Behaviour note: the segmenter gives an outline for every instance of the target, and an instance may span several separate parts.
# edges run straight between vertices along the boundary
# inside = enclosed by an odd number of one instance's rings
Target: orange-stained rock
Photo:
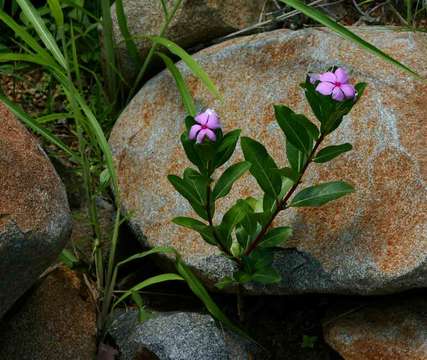
[[[24,301],[13,309],[15,312],[3,320],[0,327],[0,358],[12,360],[93,360],[96,352],[96,317],[95,310],[86,286],[76,273],[64,267],[56,269],[45,278],[42,282]]]
[[[0,317],[37,279],[40,274],[55,260],[68,238],[71,228],[71,221],[67,199],[64,187],[49,160],[37,141],[9,111],[4,105],[0,103],[0,275]]]
[[[399,302],[380,304],[363,308],[344,316],[337,314],[336,318],[327,323],[324,327],[325,340],[333,348],[346,360],[427,360],[427,304],[423,298]]]
[[[165,36],[182,47],[187,48],[207,43],[216,38],[250,26],[259,22],[260,18],[268,12],[272,4],[272,0],[183,0],[167,30]],[[156,35],[160,34],[164,19],[163,9],[160,1],[146,0],[123,0],[123,6],[129,30],[135,41],[141,57],[146,57],[152,43],[143,36]],[[131,71],[140,70],[130,60],[118,23],[115,4],[111,8],[114,34],[119,48],[119,53],[123,64]],[[167,0],[167,4],[171,10],[174,1]]]
[[[309,71],[321,71],[332,65],[346,66],[355,80],[369,82],[366,94],[340,127],[328,140],[329,144],[352,142],[354,150],[329,163],[311,165],[304,179],[304,185],[339,179],[346,180],[356,186],[357,192],[320,208],[291,210],[277,219],[276,224],[291,224],[294,229],[294,237],[277,257],[276,266],[282,275],[282,283],[262,290],[271,293],[329,292],[369,294],[394,292],[427,285],[426,193],[427,85],[404,73],[324,29],[318,28],[294,32],[283,30],[233,40],[201,51],[195,57],[218,86],[224,101],[215,100],[184,66],[180,65],[199,109],[210,106],[219,113],[226,131],[239,127],[243,134],[262,141],[282,166],[286,165],[282,132],[274,120],[273,104],[284,104],[313,118],[299,85]],[[170,223],[172,217],[194,215],[186,201],[176,193],[166,178],[166,174],[181,174],[189,164],[180,145],[179,136],[183,129],[184,110],[173,80],[167,72],[163,72],[148,82],[131,102],[115,126],[110,141],[117,166],[124,208],[133,214],[131,224],[150,246],[173,245],[209,284],[231,271],[231,265],[194,233]],[[356,28],[356,33],[427,77],[427,35],[373,28]],[[261,195],[254,180],[248,175],[241,179],[226,199],[219,202],[217,210],[230,206],[239,196]],[[232,160],[241,158],[240,149]]]

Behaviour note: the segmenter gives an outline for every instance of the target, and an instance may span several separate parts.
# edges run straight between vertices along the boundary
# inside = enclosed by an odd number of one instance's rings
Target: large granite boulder
[[[71,270],[60,266],[44,278],[37,288],[26,297],[15,313],[5,316],[0,325],[0,358],[12,360],[93,360],[96,353],[96,318],[95,307],[85,284],[79,275]]]
[[[8,110],[4,105],[0,103],[0,271],[1,275],[0,288],[0,318],[11,305],[36,281],[38,277],[55,259],[67,241],[71,228],[71,221],[65,189],[49,160],[34,137],[24,127]]]
[[[213,39],[247,27],[258,22],[260,18],[272,1],[266,0],[183,0],[165,35],[169,39],[186,48],[208,42]],[[152,43],[143,37],[149,35],[159,35],[164,20],[164,16],[161,1],[145,0],[124,0],[123,5],[130,33],[134,38],[142,58],[147,54]],[[123,64],[130,70],[135,70],[128,58],[124,41],[119,28],[115,5],[112,6],[113,29]],[[167,6],[171,9],[175,0],[166,0]]]
[[[323,28],[293,31],[282,30],[234,40],[200,51],[195,57],[219,87],[224,101],[215,100],[183,65],[179,64],[199,108],[212,107],[220,114],[225,131],[240,127],[243,134],[262,141],[282,166],[286,164],[282,133],[274,119],[273,104],[282,103],[310,115],[309,107],[298,84],[304,80],[308,71],[319,71],[336,64],[347,67],[355,80],[369,82],[366,94],[330,139],[330,143],[352,142],[354,150],[325,165],[312,165],[304,178],[304,185],[343,178],[356,186],[357,192],[320,208],[292,209],[277,219],[277,224],[289,224],[295,229],[293,238],[277,256],[275,265],[283,277],[279,285],[248,290],[267,293],[299,293],[310,292],[371,294],[395,292],[410,288],[427,286],[427,250],[426,227],[427,201],[425,184],[426,176],[427,103],[426,99],[427,85],[404,73]],[[110,141],[117,166],[124,208],[133,215],[130,221],[133,228],[148,246],[173,245],[209,285],[233,271],[231,264],[196,234],[170,223],[174,216],[194,216],[189,206],[165,179],[167,174],[181,174],[189,164],[180,145],[179,136],[183,130],[185,113],[173,80],[167,72],[163,72],[148,82],[125,110],[113,130]],[[426,76],[427,72],[427,34],[396,31],[380,28],[352,28],[361,36]],[[228,208],[238,197],[261,194],[257,185],[249,175],[240,180],[227,198],[219,203],[218,210]],[[231,161],[241,158],[240,150]],[[216,222],[223,215],[218,211]]]
[[[336,314],[335,318],[328,321],[324,327],[324,335],[327,342],[346,360],[378,360],[382,359],[393,360],[427,360],[427,305],[423,297],[410,300],[389,302],[373,305],[351,312],[346,315]]]
[[[266,357],[256,357],[264,353],[257,345],[245,339],[218,326],[210,315],[188,312],[153,313],[151,318],[141,323],[139,319],[139,314],[137,310],[117,314],[110,331],[121,352],[121,359],[125,360],[144,359],[175,360],[191,360],[195,359],[214,360],[237,360],[262,359]]]

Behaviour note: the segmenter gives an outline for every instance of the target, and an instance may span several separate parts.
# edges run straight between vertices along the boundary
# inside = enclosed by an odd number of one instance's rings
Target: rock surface
[[[67,241],[71,228],[71,220],[65,190],[53,167],[37,141],[9,111],[2,103],[0,109],[0,271],[1,275],[0,288],[0,316],[36,281],[38,277],[55,259]]]
[[[13,360],[93,360],[96,352],[96,318],[94,306],[90,303],[87,289],[75,272],[65,268],[58,268],[48,275],[34,292],[29,295],[21,306],[16,308],[16,312],[2,321],[0,328],[0,359]]]
[[[184,0],[178,10],[165,35],[169,39],[186,48],[208,42],[213,39],[243,28],[258,22],[268,1],[259,0]],[[124,0],[123,4],[130,32],[135,38],[138,50],[143,58],[152,44],[141,37],[144,35],[159,35],[164,19],[161,1],[143,0]],[[120,51],[121,57],[124,61],[124,65],[131,67],[128,59],[124,41],[119,28],[115,6],[112,6],[113,29]],[[168,0],[167,4],[171,8],[174,1]]]
[[[255,345],[222,328],[218,327],[210,316],[196,313],[182,312],[160,313],[154,313],[152,318],[140,323],[138,319],[138,311],[132,310],[128,312],[119,314],[113,322],[111,333],[121,351],[121,359],[125,360],[144,359],[156,359],[156,357],[143,357],[154,354],[159,360],[190,360],[194,359],[215,360],[240,360],[253,359],[259,351]]]
[[[397,303],[367,307],[343,317],[339,317],[324,327],[325,340],[346,360],[380,360],[384,359],[391,360],[427,360],[427,305],[424,298],[415,300],[409,300]]]
[[[357,81],[366,81],[369,85],[365,96],[330,139],[330,143],[352,142],[354,150],[325,165],[312,165],[305,176],[303,185],[338,179],[347,180],[357,188],[356,193],[322,207],[291,210],[277,220],[277,224],[290,224],[294,229],[294,237],[278,255],[275,264],[282,276],[282,283],[266,288],[251,288],[247,290],[259,293],[300,293],[309,292],[369,294],[394,292],[414,287],[424,287],[427,282],[427,250],[426,227],[427,202],[425,182],[427,175],[426,157],[427,121],[426,85],[405,74],[324,29],[309,29],[295,32],[282,30],[234,40],[203,50],[195,56],[217,85],[223,96],[223,102],[213,99],[184,66],[180,65],[199,109],[211,106],[220,114],[225,131],[242,127],[242,134],[262,141],[282,166],[286,165],[282,134],[274,119],[273,104],[286,104],[298,112],[311,113],[298,84],[304,80],[308,71],[322,71],[335,64],[346,66]],[[189,206],[165,179],[168,174],[180,174],[188,164],[178,138],[184,128],[184,110],[173,80],[167,72],[163,72],[148,82],[125,110],[113,130],[110,141],[117,166],[124,207],[133,214],[130,221],[133,228],[149,246],[173,245],[209,285],[232,271],[232,265],[195,234],[171,223],[174,216],[194,216]],[[376,28],[356,28],[358,34],[422,74],[427,76],[427,35]],[[239,196],[260,195],[257,185],[248,174],[236,184],[227,200],[219,202],[217,209],[228,208]],[[241,157],[240,150],[232,161]],[[217,220],[223,215],[218,211]]]

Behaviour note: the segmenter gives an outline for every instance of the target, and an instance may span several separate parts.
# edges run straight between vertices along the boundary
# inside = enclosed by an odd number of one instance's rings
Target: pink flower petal
[[[202,125],[206,125],[208,121],[209,117],[209,115],[205,112],[203,112],[196,115],[195,119],[198,123]]]
[[[216,136],[215,132],[209,129],[207,129],[206,134],[207,136],[212,142],[216,141]]]
[[[216,112],[210,109],[209,109],[204,113],[208,114],[208,119],[206,125],[211,129],[216,129],[221,127],[219,119],[219,117]]]
[[[196,124],[191,127],[189,134],[189,138],[190,140],[194,140],[196,137],[198,133],[202,128],[201,125]]]
[[[334,90],[335,86],[333,83],[327,82],[322,82],[318,84],[316,88],[316,91],[323,95],[331,95],[332,91]]]
[[[317,81],[320,80],[320,74],[314,73],[310,74],[309,75],[309,80],[311,84],[313,84]]]
[[[340,87],[346,98],[353,98],[355,97],[356,91],[353,85],[349,84],[344,84],[340,86]]]
[[[332,95],[332,99],[336,100],[337,101],[343,101],[345,98],[344,94],[340,87],[335,87],[333,90]]]
[[[319,77],[320,81],[324,82],[328,82],[335,83],[337,80],[335,74],[331,72],[326,72],[324,73],[319,75]]]
[[[342,84],[346,84],[348,81],[348,75],[345,69],[341,68],[339,68],[335,70],[336,81]]]

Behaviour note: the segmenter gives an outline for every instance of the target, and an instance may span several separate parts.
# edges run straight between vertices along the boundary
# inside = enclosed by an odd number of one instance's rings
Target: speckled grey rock
[[[334,316],[325,321],[324,328],[325,341],[333,348],[346,360],[427,360],[427,303],[424,297],[413,297],[405,299],[383,300],[374,305],[369,305],[356,310],[352,309],[348,312],[344,311],[339,313],[335,312]]]
[[[258,22],[262,14],[267,8],[271,0],[183,0],[181,5],[169,27],[165,36],[179,45],[186,48],[205,43],[213,39],[230,33]],[[159,35],[164,19],[161,1],[145,0],[124,0],[123,4],[130,32],[134,37],[139,51],[142,57],[146,55],[151,45],[150,41],[143,38],[144,35]],[[119,27],[117,19],[115,5],[112,5],[112,13],[114,34],[119,47],[119,52],[123,65],[130,71],[135,70],[128,58],[124,42]],[[167,5],[171,8],[174,0],[166,0]]]
[[[179,65],[199,108],[212,107],[220,114],[225,131],[241,127],[243,136],[250,136],[264,143],[281,167],[286,165],[282,133],[274,119],[273,104],[284,104],[313,118],[299,85],[309,71],[320,71],[337,64],[347,67],[355,81],[366,81],[368,86],[366,94],[325,145],[351,142],[354,150],[326,164],[310,166],[301,186],[339,179],[346,180],[356,187],[355,193],[319,208],[291,209],[277,218],[276,225],[292,225],[295,235],[277,255],[275,266],[282,276],[282,283],[264,288],[246,287],[252,293],[308,293],[312,292],[369,294],[388,293],[416,287],[425,287],[427,282],[427,193],[426,188],[427,84],[415,79],[322,28],[293,31],[283,30],[232,40],[201,51],[195,57],[218,86],[224,101],[215,100],[183,64]],[[211,285],[221,277],[232,272],[232,265],[212,247],[203,242],[198,234],[172,224],[170,220],[176,216],[195,216],[188,204],[167,181],[167,174],[182,174],[185,167],[189,166],[179,140],[185,114],[179,94],[170,75],[165,71],[148,82],[127,107],[113,129],[110,141],[116,163],[124,208],[132,213],[131,226],[148,246],[174,246],[207,284]],[[366,39],[427,77],[427,35],[371,27],[351,29]],[[228,198],[221,199],[217,205],[216,224],[221,218],[223,209],[228,209],[239,197],[260,196],[259,187],[249,175],[244,175],[233,188]],[[240,149],[230,161],[237,162],[241,157]]]
[[[65,190],[51,163],[37,141],[25,128],[8,110],[4,105],[0,103],[0,275],[0,318],[19,297],[36,281],[38,277],[55,259],[65,245],[71,230],[71,219]]]
[[[187,312],[153,313],[153,317],[142,323],[138,321],[138,311],[133,310],[117,315],[110,330],[113,337],[119,346],[123,360],[130,360],[139,359],[142,353],[147,349],[161,360],[194,360],[198,359],[209,360],[232,360],[261,359],[261,351],[256,345],[216,325],[215,321],[208,315]]]

